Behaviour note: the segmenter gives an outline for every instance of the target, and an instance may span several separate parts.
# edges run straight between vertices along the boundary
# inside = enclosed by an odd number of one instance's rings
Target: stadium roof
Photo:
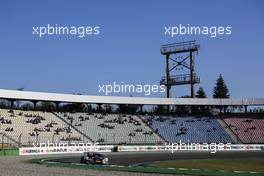
[[[202,98],[163,98],[141,97],[132,97],[110,96],[99,96],[77,95],[73,94],[51,93],[24,91],[12,90],[0,89],[0,98],[5,99],[19,100],[40,101],[64,102],[79,103],[84,103],[107,104],[128,104],[151,105],[254,105],[258,106],[260,105],[264,105],[264,98],[254,98],[232,99],[224,99]]]

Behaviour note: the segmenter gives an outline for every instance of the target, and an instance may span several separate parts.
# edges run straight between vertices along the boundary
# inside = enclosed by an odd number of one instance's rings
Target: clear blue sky
[[[264,97],[264,58],[263,54],[264,48],[264,2],[260,0],[234,1],[227,0],[223,1],[201,1],[193,0],[185,1],[167,0],[153,1],[149,0],[117,1],[76,1],[68,0],[24,1],[0,0],[0,58],[1,62],[0,77],[0,88],[15,89],[23,86],[26,90],[70,93],[75,92],[98,95],[98,84],[103,84],[123,81],[127,83],[158,84],[165,71],[165,61],[159,50],[160,44],[190,40],[197,40],[201,45],[201,49],[196,61],[197,71],[201,78],[201,85],[211,97],[215,81],[219,73],[223,74],[230,91],[232,97]],[[32,26],[42,26],[49,24],[55,24],[69,26],[75,25],[80,26],[99,25],[102,33],[96,37],[79,38],[75,37],[64,37],[60,36],[39,38],[32,34]],[[232,26],[232,35],[215,38],[204,36],[191,36],[171,38],[164,36],[164,26],[181,24],[215,26],[228,25]],[[184,89],[184,86],[174,89],[174,97],[189,93],[189,89]]]

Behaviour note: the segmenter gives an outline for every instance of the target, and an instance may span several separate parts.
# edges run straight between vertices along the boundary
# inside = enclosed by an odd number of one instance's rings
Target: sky
[[[120,1],[116,0],[109,1],[71,0],[52,0],[40,1],[30,0],[26,1],[0,0],[0,59],[1,63],[0,76],[0,89],[17,89],[22,87],[26,90],[65,93],[78,93],[92,95],[103,95],[98,90],[98,85],[124,82],[131,84],[159,84],[160,77],[165,75],[165,58],[160,52],[160,45],[170,43],[181,42],[189,40],[196,40],[201,46],[199,53],[196,57],[196,71],[201,79],[200,85],[196,85],[196,90],[201,85],[205,90],[209,98],[212,96],[213,88],[218,75],[222,74],[233,98],[255,97],[264,98],[264,60],[263,55],[264,47],[263,43],[264,39],[263,31],[264,27],[264,2],[260,0],[227,0],[217,1],[203,0],[199,1],[193,0],[186,1],[172,0],[159,0],[155,1],[147,0]],[[100,34],[96,36],[87,36],[82,38],[74,36],[49,36],[39,37],[32,34],[32,26],[46,26],[47,24],[65,26],[100,26]],[[186,35],[171,37],[164,35],[164,26],[178,26],[179,24],[197,26],[232,26],[232,34],[213,38],[202,35]],[[189,94],[189,86],[178,86],[173,89],[173,97]],[[153,94],[151,96],[162,97],[166,94]]]

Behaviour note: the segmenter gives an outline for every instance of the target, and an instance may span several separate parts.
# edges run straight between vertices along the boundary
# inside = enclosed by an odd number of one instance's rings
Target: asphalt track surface
[[[206,152],[173,152],[175,153],[167,152],[131,152],[129,153],[127,152],[109,153],[103,154],[109,158],[109,164],[116,165],[136,165],[141,163],[157,161],[174,160],[179,160],[202,159],[231,159],[254,158],[264,158],[264,152],[258,151],[245,151],[241,152],[233,151],[230,151],[226,152],[218,152],[214,153]],[[80,159],[81,155],[75,155],[73,156],[68,156],[52,158],[48,159],[48,161],[66,163],[80,163]]]
[[[0,176],[62,176],[60,175],[67,176],[123,176],[170,176],[171,174],[140,173],[116,171],[105,171],[90,169],[86,169],[66,167],[48,167],[44,165],[33,164],[28,162],[30,159],[36,159],[45,158],[49,160],[53,160],[61,162],[69,162],[67,163],[75,162],[79,163],[80,155],[75,155],[71,154],[63,155],[49,155],[27,156],[10,156],[0,157]],[[164,160],[173,159],[205,159],[209,158],[213,159],[222,158],[234,159],[239,158],[264,158],[264,152],[218,152],[215,154],[211,154],[207,152],[178,152],[173,154],[169,153],[148,153],[144,152],[136,153],[120,153],[112,153],[106,154],[110,159],[110,164],[115,164],[126,165],[138,163]]]

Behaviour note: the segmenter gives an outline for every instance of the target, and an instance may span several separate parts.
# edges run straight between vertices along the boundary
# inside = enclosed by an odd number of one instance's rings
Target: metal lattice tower
[[[162,77],[161,81],[160,82],[161,85],[165,85],[167,89],[167,98],[170,98],[171,94],[170,91],[172,86],[190,84],[191,88],[191,97],[194,98],[195,96],[194,84],[200,83],[200,78],[196,75],[195,70],[195,63],[194,61],[195,51],[198,55],[198,50],[200,49],[200,45],[196,44],[196,42],[194,41],[186,41],[188,42],[183,42],[164,45],[161,46],[161,54],[166,56],[166,75]],[[186,74],[183,74],[171,75],[172,70],[173,71],[179,71],[184,69],[186,70],[190,73]]]

